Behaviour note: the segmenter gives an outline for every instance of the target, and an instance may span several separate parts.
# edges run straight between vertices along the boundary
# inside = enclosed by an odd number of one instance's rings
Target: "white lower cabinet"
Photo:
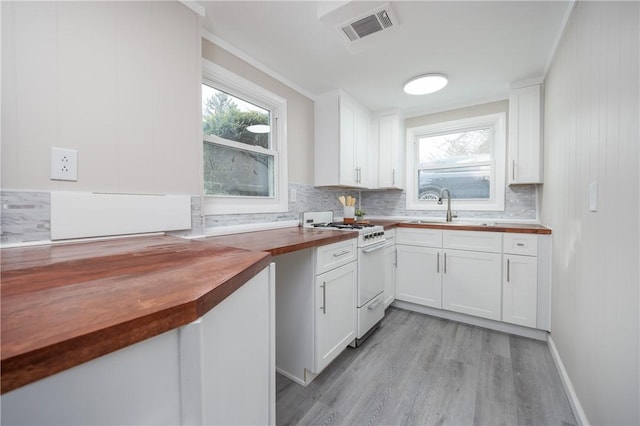
[[[396,245],[397,255],[396,286],[396,299],[431,307],[442,308],[442,292],[440,266],[441,249],[404,245]]]
[[[508,233],[408,228],[396,229],[397,268],[396,273],[396,300],[419,305],[546,331],[550,330],[550,257],[551,243],[550,236],[520,233]]]
[[[532,256],[528,256],[505,254],[503,262],[502,307],[502,321],[529,327],[535,328],[537,324],[537,310],[538,302],[537,298],[538,286],[538,278],[537,271],[538,265],[537,258]]]
[[[501,320],[501,254],[482,252],[458,250],[444,250],[443,254],[442,295],[442,308],[448,310],[499,321]]]
[[[315,367],[314,372],[320,372],[341,353],[356,336],[356,318],[355,311],[356,301],[357,263],[353,262],[317,276],[315,280]]]
[[[275,424],[275,322],[274,301],[275,273],[271,265],[263,270],[206,314],[194,322],[116,351],[6,393],[1,398],[1,423],[9,425],[148,425]]]
[[[356,238],[318,247],[291,252],[275,257],[276,269],[276,371],[301,385],[307,385],[356,338],[356,323],[357,259]]]

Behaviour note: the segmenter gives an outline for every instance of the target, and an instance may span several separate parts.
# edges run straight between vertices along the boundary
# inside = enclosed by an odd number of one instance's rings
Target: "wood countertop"
[[[190,323],[205,314],[269,264],[272,256],[355,238],[357,233],[336,230],[288,227],[276,229],[188,240],[167,236],[135,237],[88,242],[1,249],[1,274],[1,394],[11,390],[143,340]],[[388,229],[395,227],[410,227],[550,234],[550,229],[540,225],[502,224],[487,226],[462,222],[418,224],[391,220],[371,220],[373,224],[381,225]]]
[[[490,232],[518,233],[537,234],[552,234],[551,229],[542,225],[535,224],[507,223],[487,221],[486,223],[478,222],[466,222],[462,221],[444,222],[430,222],[426,221],[422,223],[413,223],[406,221],[396,223],[396,227],[423,228],[453,230],[479,231]]]
[[[269,252],[273,256],[279,255],[295,251],[341,241],[358,237],[355,232],[326,229],[312,228],[306,228],[294,226],[283,228],[251,232],[209,237],[204,240],[227,246],[250,250],[257,250]]]
[[[269,253],[226,247],[206,240],[187,240],[166,236],[150,236],[68,244],[2,249],[1,272],[1,394],[8,391],[143,340],[187,324],[202,316],[272,262]]]

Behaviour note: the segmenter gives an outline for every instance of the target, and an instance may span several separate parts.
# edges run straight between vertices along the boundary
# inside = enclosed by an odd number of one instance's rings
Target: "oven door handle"
[[[386,241],[383,241],[373,246],[367,247],[368,248],[363,248],[362,251],[364,253],[370,253],[376,251],[385,247],[386,245],[387,247]]]

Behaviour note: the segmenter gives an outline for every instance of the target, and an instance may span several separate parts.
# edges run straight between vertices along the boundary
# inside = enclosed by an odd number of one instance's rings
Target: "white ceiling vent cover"
[[[354,42],[372,34],[385,30],[391,29],[397,25],[397,20],[389,4],[383,7],[370,12],[339,26],[339,32],[351,42]]]

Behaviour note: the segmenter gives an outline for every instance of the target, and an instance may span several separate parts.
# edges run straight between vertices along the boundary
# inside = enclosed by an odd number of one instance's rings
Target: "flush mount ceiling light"
[[[442,89],[447,85],[448,81],[447,77],[443,74],[427,74],[415,77],[404,85],[404,89],[405,93],[413,95],[422,95],[432,93]]]
[[[269,133],[270,131],[270,126],[268,125],[259,124],[257,125],[253,125],[249,126],[246,128],[249,132],[261,134],[264,133]]]

